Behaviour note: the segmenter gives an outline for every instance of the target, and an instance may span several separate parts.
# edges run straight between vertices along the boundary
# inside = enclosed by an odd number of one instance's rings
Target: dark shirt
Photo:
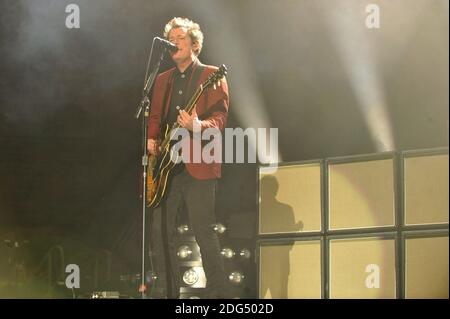
[[[189,100],[190,96],[188,96],[188,90],[191,91],[189,86],[196,85],[192,83],[189,83],[192,75],[193,64],[192,62],[184,72],[180,72],[178,68],[175,69],[174,74],[172,89],[166,123],[171,127],[173,123],[175,123],[179,114],[179,110],[184,109],[187,104]],[[185,167],[184,163],[182,162],[174,166],[174,168],[171,171],[171,176],[175,176],[182,172]]]
[[[175,69],[172,90],[168,112],[167,119],[167,124],[171,125],[177,121],[177,117],[179,114],[179,110],[184,108],[188,102],[190,98],[187,91],[189,90],[188,84],[192,74],[193,64],[192,62],[187,69],[183,73],[178,70],[178,68]],[[193,85],[192,83],[189,85]]]

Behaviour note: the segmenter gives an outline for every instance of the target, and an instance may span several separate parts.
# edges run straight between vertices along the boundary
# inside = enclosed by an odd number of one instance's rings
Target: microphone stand
[[[142,123],[142,166],[143,170],[142,177],[142,245],[141,268],[141,284],[139,288],[142,299],[146,299],[146,278],[147,244],[147,227],[146,210],[147,198],[147,194],[146,190],[147,182],[148,153],[147,146],[148,119],[151,107],[150,100],[148,96],[152,88],[160,67],[162,61],[167,48],[163,47],[159,57],[149,76],[147,77],[149,66],[153,52],[153,48],[156,37],[153,40],[149,58],[147,65],[146,75],[146,79],[144,83],[144,87],[141,101],[136,109],[135,116],[138,119],[143,110]],[[153,267],[151,254],[149,254],[150,265]]]

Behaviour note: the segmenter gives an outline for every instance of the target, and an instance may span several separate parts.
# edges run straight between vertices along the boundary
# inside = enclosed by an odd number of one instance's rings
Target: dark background
[[[32,260],[38,261],[52,244],[63,244],[70,251],[93,253],[106,248],[114,253],[116,270],[121,273],[139,272],[140,252],[140,123],[133,116],[140,97],[151,40],[155,36],[161,36],[165,23],[174,16],[187,16],[200,24],[205,34],[204,49],[199,58],[206,64],[226,64],[229,70],[228,80],[231,94],[229,127],[275,127],[279,129],[279,152],[282,161],[298,161],[347,155],[448,146],[448,2],[443,0],[351,1],[344,7],[337,1],[292,0],[272,1],[188,1],[98,0],[94,1],[1,0],[0,7],[0,236],[4,239],[30,240]],[[226,164],[218,204],[218,214],[223,221],[235,214],[255,214],[256,164]],[[358,83],[378,93],[387,117],[366,118],[371,105],[365,105],[356,88]],[[381,9],[381,28],[369,30],[364,25],[367,3],[378,3]],[[65,8],[70,2],[80,6],[81,29],[67,29]],[[355,57],[364,63],[361,68],[377,80],[377,86],[354,76],[351,63]],[[3,246],[0,259],[6,260],[10,253]],[[333,24],[340,19],[352,23],[343,27]],[[382,123],[386,123],[393,134],[384,134]],[[161,70],[172,67],[167,58]]]

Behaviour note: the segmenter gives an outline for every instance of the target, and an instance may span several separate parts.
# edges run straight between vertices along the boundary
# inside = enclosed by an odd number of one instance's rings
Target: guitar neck
[[[201,84],[189,101],[187,105],[184,110],[189,114],[191,114],[193,109],[195,106],[198,100],[204,91],[203,84]],[[181,126],[176,122],[172,124],[172,126],[169,132],[161,143],[161,148],[163,149],[169,144],[172,137],[174,135],[177,133]]]

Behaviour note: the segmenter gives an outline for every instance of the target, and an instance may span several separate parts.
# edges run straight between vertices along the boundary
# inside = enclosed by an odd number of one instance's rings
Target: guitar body
[[[170,142],[161,151],[158,155],[149,155],[149,164],[147,170],[147,206],[151,208],[158,207],[163,199],[168,182],[169,175],[171,171],[176,164],[179,157],[179,154],[172,151]],[[169,133],[166,127],[166,138]]]
[[[147,206],[151,208],[158,207],[161,203],[165,194],[169,180],[169,176],[171,171],[180,159],[180,153],[172,151],[172,141],[171,137],[176,136],[175,132],[181,127],[175,122],[170,129],[167,125],[165,131],[164,138],[161,143],[159,155],[149,155],[149,162],[147,168],[147,181],[146,186],[147,202]],[[212,86],[212,87],[216,88],[216,83],[220,86],[221,79],[226,75],[227,71],[226,67],[223,64],[219,69],[209,76],[207,80],[202,83],[190,100],[184,110],[190,115],[199,98],[206,89]]]

